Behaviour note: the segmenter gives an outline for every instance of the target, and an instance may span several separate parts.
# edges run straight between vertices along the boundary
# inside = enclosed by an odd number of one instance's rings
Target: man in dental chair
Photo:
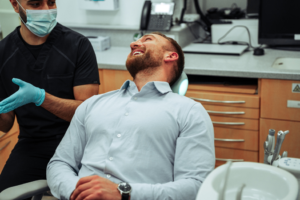
[[[211,119],[201,104],[172,92],[170,87],[180,76],[184,67],[184,55],[176,41],[159,33],[152,33],[143,37],[130,45],[131,51],[126,62],[126,66],[134,81],[126,81],[119,90],[95,96],[87,100],[79,106],[64,137],[58,147],[47,168],[47,181],[53,195],[59,199],[84,200],[156,200],[160,199],[181,200],[194,200],[201,185],[205,178],[214,168],[215,163],[214,140],[214,134]]]

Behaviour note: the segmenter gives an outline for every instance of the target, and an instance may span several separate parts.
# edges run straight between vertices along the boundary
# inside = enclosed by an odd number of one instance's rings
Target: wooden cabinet
[[[215,146],[217,147],[221,147],[237,149],[243,150],[258,151],[258,131],[244,130],[234,129],[230,128],[216,127],[215,125],[214,129],[215,139]]]
[[[300,121],[300,108],[288,108],[287,105],[288,100],[299,101],[300,106],[300,92],[292,92],[292,83],[298,83],[300,87],[300,81],[278,80],[266,79],[262,79],[261,102],[261,118],[272,119],[278,119],[292,121]]]
[[[19,131],[19,127],[16,118],[13,126],[11,130],[7,133],[0,132],[0,175],[5,165],[7,160],[9,157],[11,152],[18,140]]]
[[[105,93],[111,91],[120,89],[123,84],[126,80],[132,80],[132,78],[128,71],[122,70],[115,70],[99,69],[100,82],[101,82],[99,89],[99,94]]]
[[[262,79],[261,96],[261,108],[260,131],[260,140],[259,161],[263,163],[264,156],[264,152],[263,145],[266,140],[268,133],[269,129],[275,129],[277,139],[277,132],[280,130],[288,130],[290,131],[286,136],[281,148],[281,155],[283,151],[288,151],[288,157],[293,157],[300,158],[300,108],[292,108],[287,106],[287,103],[289,100],[294,101],[298,101],[300,106],[300,92],[294,92],[292,91],[295,87],[294,83],[298,83],[300,87],[300,81],[280,80]]]
[[[287,100],[300,101],[300,93],[292,93],[292,84],[297,82],[300,86],[300,81],[279,80],[265,79],[259,79],[257,85],[233,85],[229,86],[210,84],[190,84],[186,96],[196,101],[200,102],[210,115],[214,125],[216,154],[217,159],[216,166],[224,164],[227,159],[231,159],[258,162],[263,162],[263,144],[270,128],[275,129],[276,133],[280,130],[290,130],[290,132],[286,137],[282,147],[282,151],[288,151],[288,156],[300,158],[300,108],[287,108]],[[107,92],[119,89],[126,80],[132,79],[128,71],[99,69],[99,73],[101,82],[99,93]]]
[[[234,161],[241,162],[247,161],[248,162],[258,162],[258,153],[253,151],[248,151],[233,149],[225,148],[215,147],[216,159],[216,163],[215,167],[217,167],[221,165],[226,163],[229,159]]]
[[[214,85],[198,84],[190,84],[186,96],[198,102],[200,102],[207,111],[210,116],[213,123],[215,136],[216,167],[221,165],[230,159],[234,161],[247,161],[258,162],[258,142],[260,98],[256,93],[258,87],[257,85],[237,86]]]
[[[288,157],[293,157],[300,158],[300,122],[288,121],[269,119],[261,119],[260,122],[260,140],[259,147],[260,145],[259,157],[259,161],[263,163],[264,157],[264,150],[263,148],[264,140],[265,142],[270,128],[276,130],[276,135],[279,130],[287,130],[291,131],[285,136],[285,139],[281,147],[280,155],[282,155],[283,150],[284,151],[288,151]]]

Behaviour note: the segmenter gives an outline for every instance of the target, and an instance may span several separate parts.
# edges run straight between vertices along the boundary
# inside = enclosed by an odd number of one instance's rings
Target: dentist
[[[87,38],[63,26],[56,21],[57,9],[56,0],[10,0],[15,12],[19,13],[22,24],[0,42],[0,131],[7,132],[11,129],[16,116],[20,127],[19,140],[12,152],[0,176],[0,192],[7,188],[40,179],[46,179],[46,166],[56,149],[68,127],[77,107],[86,99],[98,93],[99,79],[96,57],[92,47]]]

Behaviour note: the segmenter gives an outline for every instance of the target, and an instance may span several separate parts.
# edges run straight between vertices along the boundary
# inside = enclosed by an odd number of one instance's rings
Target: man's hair
[[[161,36],[169,41],[173,47],[171,50],[171,51],[175,51],[178,55],[179,57],[173,69],[174,69],[174,76],[170,83],[170,87],[171,86],[178,80],[181,75],[184,68],[184,55],[182,50],[180,46],[175,40],[171,38],[166,36],[163,34],[159,32],[153,32],[150,34],[155,34]],[[170,50],[170,49],[166,47],[165,46],[166,50]]]

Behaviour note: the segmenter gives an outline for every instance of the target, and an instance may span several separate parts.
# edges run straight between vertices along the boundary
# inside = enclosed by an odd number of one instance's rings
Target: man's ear
[[[170,62],[177,61],[179,59],[179,55],[175,52],[167,52],[164,59],[165,62]]]
[[[17,14],[18,12],[19,14],[19,8],[18,4],[16,0],[10,0],[11,4],[12,4],[13,8]]]

